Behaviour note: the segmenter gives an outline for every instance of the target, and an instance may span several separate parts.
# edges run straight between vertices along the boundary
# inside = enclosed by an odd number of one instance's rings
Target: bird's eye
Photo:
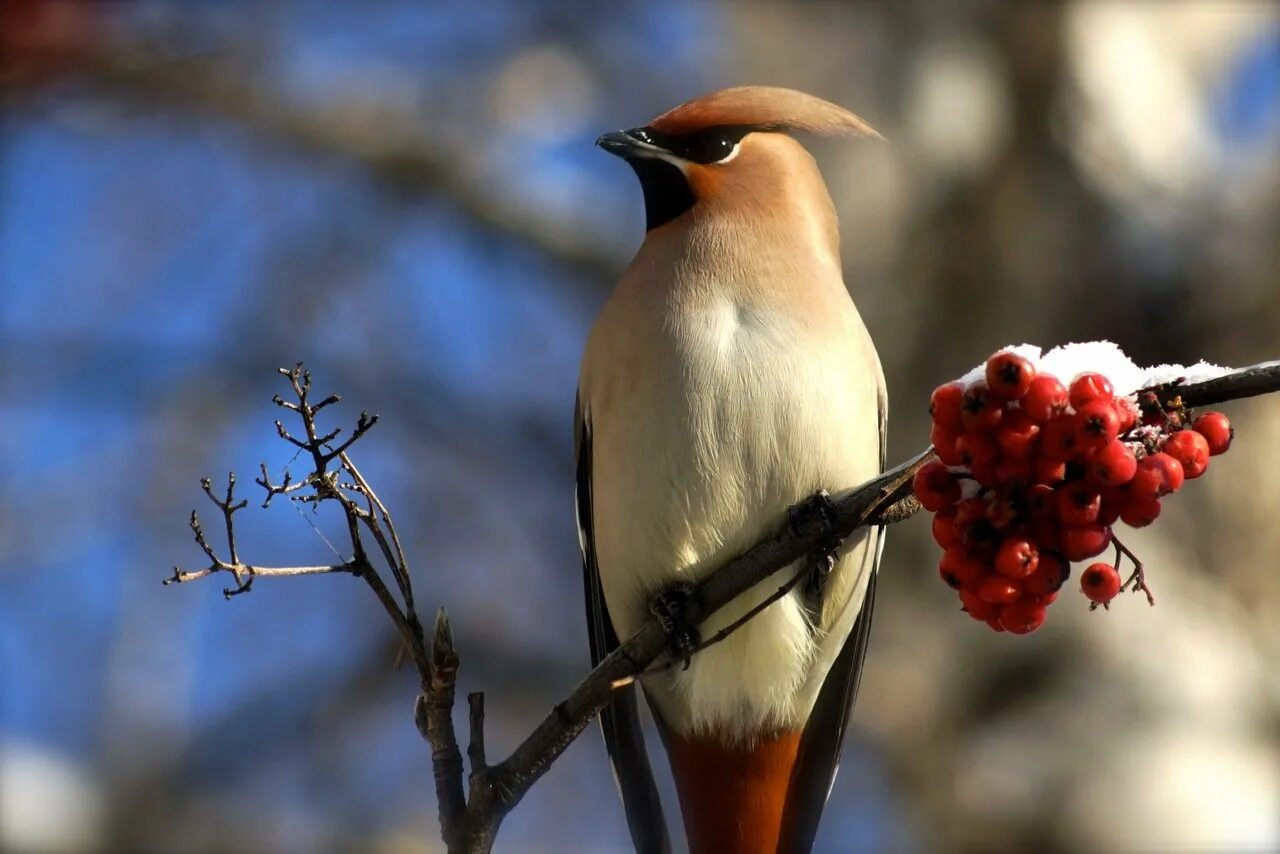
[[[731,125],[711,128],[681,137],[671,151],[684,159],[703,164],[719,163],[732,155],[737,145],[750,129]]]

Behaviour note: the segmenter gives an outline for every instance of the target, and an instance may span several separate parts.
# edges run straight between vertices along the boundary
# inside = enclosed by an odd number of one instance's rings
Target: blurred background
[[[705,90],[749,81],[799,87],[855,109],[891,143],[813,141],[842,218],[846,279],[878,344],[890,383],[893,461],[926,445],[928,392],[1006,343],[1114,339],[1142,363],[1209,361],[1241,365],[1280,357],[1280,7],[1269,3],[873,3],[301,2],[5,2],[0,7],[3,160],[0,166],[0,456],[8,473],[0,498],[0,849],[421,850],[438,847],[428,749],[412,726],[412,668],[396,669],[393,630],[368,590],[347,576],[259,582],[251,594],[225,603],[220,580],[162,589],[173,564],[202,565],[185,523],[204,476],[238,470],[249,498],[259,462],[279,475],[294,453],[273,435],[275,368],[305,358],[344,425],[363,407],[383,417],[355,457],[398,517],[424,613],[449,606],[463,657],[462,689],[488,691],[491,755],[504,755],[587,670],[571,492],[571,406],[587,326],[643,234],[642,200],[630,170],[591,145],[601,131],[633,126]],[[1238,444],[1131,541],[1148,562],[1158,607],[1127,597],[1106,614],[1067,594],[1033,637],[998,636],[964,617],[941,582],[925,518],[895,527],[885,556],[872,646],[848,752],[823,828],[819,850],[1274,850],[1280,846],[1280,477],[1280,396],[1229,405]],[[628,837],[595,729],[577,741],[504,825],[503,850],[625,850]],[[240,555],[260,565],[327,562],[344,539],[335,519],[282,503],[240,515]]]

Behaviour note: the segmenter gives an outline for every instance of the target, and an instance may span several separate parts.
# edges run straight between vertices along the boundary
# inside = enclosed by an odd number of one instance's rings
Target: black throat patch
[[[658,158],[636,157],[627,160],[638,177],[642,188],[646,212],[646,230],[650,231],[674,219],[692,208],[697,200],[683,173],[677,166]]]

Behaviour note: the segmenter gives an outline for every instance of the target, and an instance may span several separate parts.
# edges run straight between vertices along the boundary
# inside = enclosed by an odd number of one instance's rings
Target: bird
[[[823,489],[853,486],[876,476],[884,468],[887,395],[879,356],[843,280],[836,210],[815,161],[794,133],[879,138],[869,124],[848,110],[813,95],[779,87],[741,86],[711,92],[667,111],[643,126],[600,136],[596,144],[627,162],[639,179],[647,223],[643,242],[600,310],[584,346],[575,411],[576,504],[591,655],[596,664],[652,617],[679,613],[678,595],[786,523],[790,512],[821,507]],[[825,554],[778,571],[694,628],[672,625],[672,654],[685,662],[645,674],[638,680],[669,760],[690,851],[732,854],[809,851],[832,786],[862,671],[884,531],[865,527]],[[635,850],[664,853],[672,847],[645,743],[636,690],[620,689],[600,719]],[[788,579],[803,570],[806,579],[715,645],[696,647],[760,605]]]

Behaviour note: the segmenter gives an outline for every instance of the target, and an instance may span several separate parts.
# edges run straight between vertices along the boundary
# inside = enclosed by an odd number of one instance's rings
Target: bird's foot
[[[649,604],[649,610],[660,622],[669,640],[672,659],[676,661],[682,660],[684,669],[689,667],[691,656],[700,642],[700,635],[697,627],[690,624],[686,616],[686,609],[689,602],[696,594],[696,587],[692,584],[677,582],[665,588],[652,598]]]
[[[803,537],[813,525],[821,526],[817,547],[812,556],[812,564],[804,585],[804,594],[806,601],[820,605],[828,578],[834,568],[837,552],[843,540],[833,532],[837,516],[834,503],[826,490],[821,490],[804,501],[788,508],[789,524],[794,535]]]

